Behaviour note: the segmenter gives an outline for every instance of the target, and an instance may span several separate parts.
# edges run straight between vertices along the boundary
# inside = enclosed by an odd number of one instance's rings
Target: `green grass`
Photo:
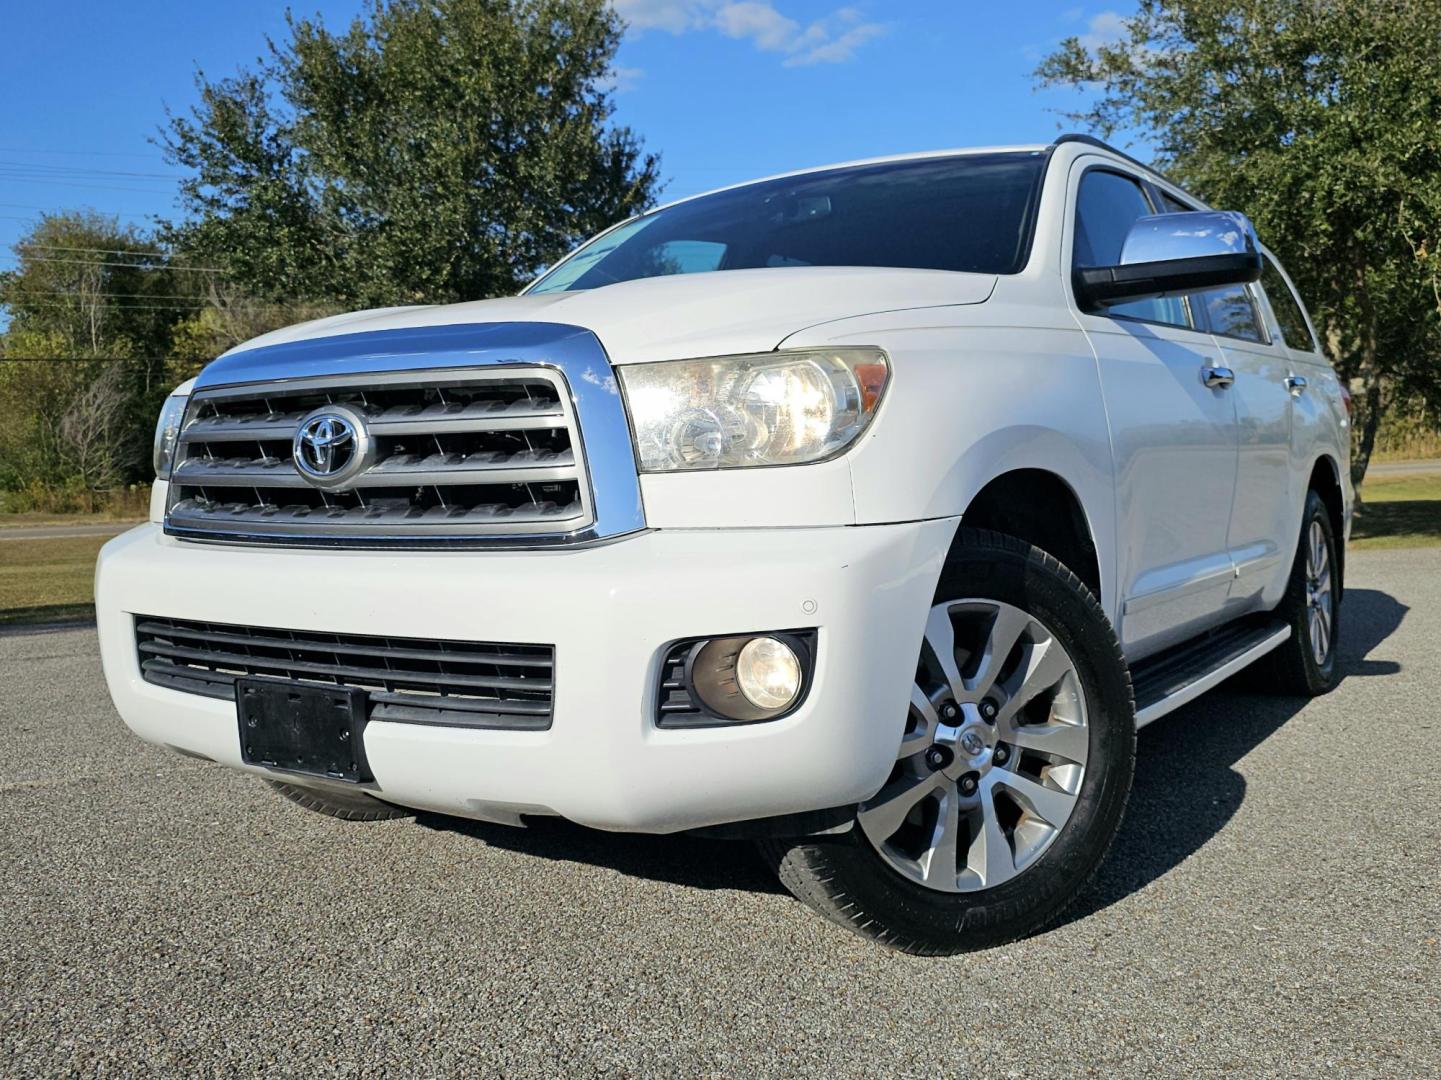
[[[58,621],[91,617],[93,613],[93,575],[97,553],[109,536],[84,536],[51,539],[11,540],[0,539],[0,625],[28,622]]]
[[[1353,526],[1351,547],[1359,549],[1391,548],[1441,545],[1441,471],[1434,473],[1375,477],[1364,482]]]
[[[145,520],[145,514],[128,511],[116,513],[107,512],[89,513],[48,513],[42,512],[0,513],[0,531],[9,528],[104,524],[119,524],[138,523]]]

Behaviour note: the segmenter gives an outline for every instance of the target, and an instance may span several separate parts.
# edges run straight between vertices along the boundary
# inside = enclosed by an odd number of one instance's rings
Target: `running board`
[[[1132,674],[1136,705],[1136,725],[1139,729],[1193,700],[1287,641],[1291,635],[1290,626],[1277,622],[1261,625],[1252,622],[1223,628],[1144,660],[1133,667]]]

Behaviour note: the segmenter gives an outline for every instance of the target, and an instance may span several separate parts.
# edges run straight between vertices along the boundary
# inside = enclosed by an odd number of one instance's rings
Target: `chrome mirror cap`
[[[1233,211],[1200,211],[1152,215],[1137,219],[1131,227],[1122,248],[1119,264],[1125,265],[1199,258],[1221,255],[1259,255],[1260,245],[1254,227],[1244,214]]]

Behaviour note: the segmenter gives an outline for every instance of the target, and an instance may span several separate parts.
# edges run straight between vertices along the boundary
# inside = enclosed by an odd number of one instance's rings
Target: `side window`
[[[1118,264],[1124,242],[1131,225],[1140,217],[1150,215],[1153,211],[1139,183],[1121,174],[1093,168],[1083,175],[1079,186],[1073,246],[1073,266],[1078,267],[1109,266]],[[1186,304],[1180,297],[1136,301],[1107,308],[1108,316],[1136,319],[1185,327],[1190,327]]]
[[[1264,259],[1261,283],[1287,345],[1299,351],[1320,352],[1313,338],[1299,302],[1272,259],[1268,256]]]
[[[1194,208],[1182,203],[1164,191],[1159,192],[1163,210],[1166,213],[1183,213],[1194,212]]]
[[[1192,294],[1194,304],[1198,304],[1204,312],[1205,319],[1212,333],[1262,344],[1266,340],[1250,290],[1243,284]]]

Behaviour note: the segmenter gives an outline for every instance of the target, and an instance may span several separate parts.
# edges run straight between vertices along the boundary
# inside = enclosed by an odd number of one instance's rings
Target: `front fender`
[[[961,516],[979,491],[995,477],[1019,469],[1040,469],[1058,476],[1077,496],[1099,556],[1103,605],[1110,612],[1115,592],[1115,490],[1109,433],[1094,356],[1083,334],[1075,327],[927,326],[925,313],[896,313],[885,320],[860,319],[829,325],[788,340],[785,347],[832,344],[879,345],[889,352],[894,379],[881,410],[866,437],[848,456],[858,525]]]

